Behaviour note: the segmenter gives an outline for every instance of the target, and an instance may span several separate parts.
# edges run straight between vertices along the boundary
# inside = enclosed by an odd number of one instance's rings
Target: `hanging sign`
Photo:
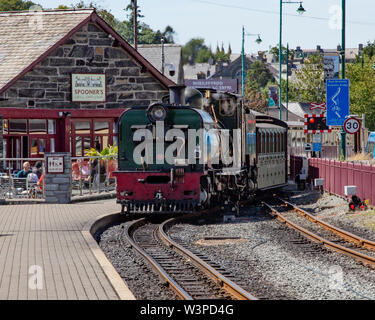
[[[72,100],[72,102],[106,102],[106,79],[105,74],[100,74],[78,73],[72,73],[71,76]]]
[[[64,173],[64,157],[62,156],[56,156],[52,157],[51,156],[47,157],[47,172],[48,174],[55,173]]]

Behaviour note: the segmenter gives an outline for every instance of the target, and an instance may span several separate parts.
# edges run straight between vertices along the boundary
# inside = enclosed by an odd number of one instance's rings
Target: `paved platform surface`
[[[0,206],[0,299],[119,299],[119,298],[88,245],[81,232],[85,224],[92,219],[106,213],[120,212],[120,207],[113,199],[63,205],[36,204],[28,205]],[[35,280],[41,274],[38,270],[42,270],[42,288],[37,288]],[[40,267],[31,267],[35,265]]]

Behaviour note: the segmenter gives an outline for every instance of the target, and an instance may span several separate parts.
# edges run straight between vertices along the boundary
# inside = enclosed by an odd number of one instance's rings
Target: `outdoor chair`
[[[13,178],[15,177],[11,178],[11,192],[13,197],[17,197],[19,198],[24,197],[28,197],[28,182],[27,178]]]

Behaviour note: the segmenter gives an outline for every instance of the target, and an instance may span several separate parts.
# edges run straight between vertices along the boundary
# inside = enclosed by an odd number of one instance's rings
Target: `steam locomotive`
[[[119,143],[118,170],[114,173],[117,179],[117,202],[122,205],[122,213],[130,214],[135,213],[186,213],[223,204],[236,204],[242,200],[254,198],[258,191],[281,187],[287,184],[287,125],[283,121],[245,109],[243,98],[234,94],[209,90],[200,90],[178,86],[172,86],[168,97],[162,101],[148,106],[134,106],[124,111],[118,122]]]

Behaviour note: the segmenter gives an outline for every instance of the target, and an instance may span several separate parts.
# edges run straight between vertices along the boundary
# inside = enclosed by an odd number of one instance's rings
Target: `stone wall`
[[[148,105],[152,102],[160,101],[162,97],[168,94],[168,90],[156,79],[150,73],[145,71],[125,50],[115,45],[113,39],[95,24],[89,23],[80,30],[62,46],[58,48],[43,61],[19,80],[2,95],[9,100],[0,101],[0,107],[39,108],[61,109],[65,108],[86,109],[122,108],[137,105]],[[107,81],[107,103],[71,103],[71,72],[86,73],[105,73]]]
[[[46,203],[59,203],[61,204],[70,203],[71,199],[72,174],[71,171],[71,158],[70,153],[62,153],[64,152],[56,153],[49,153],[45,152],[45,170],[46,174],[45,179],[45,199]],[[64,156],[64,173],[55,174],[51,174],[47,173],[47,156]]]

